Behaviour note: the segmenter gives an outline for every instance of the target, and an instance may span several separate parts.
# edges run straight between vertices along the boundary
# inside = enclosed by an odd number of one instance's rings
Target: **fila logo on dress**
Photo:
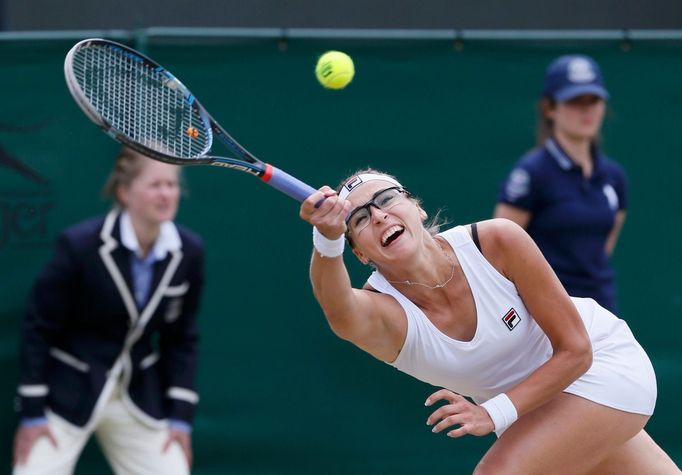
[[[521,319],[520,317],[514,308],[511,308],[502,318],[502,320],[510,331],[512,330],[520,323]]]

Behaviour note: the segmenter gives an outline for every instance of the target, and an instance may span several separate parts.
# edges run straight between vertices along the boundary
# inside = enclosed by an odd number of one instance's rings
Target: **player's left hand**
[[[434,425],[432,429],[433,433],[438,433],[452,426],[460,426],[457,428],[449,431],[446,435],[450,437],[460,437],[467,434],[478,436],[486,435],[494,430],[494,425],[488,413],[484,408],[471,403],[462,396],[446,389],[441,389],[428,397],[425,403],[426,406],[430,406],[441,400],[447,401],[447,404],[441,406],[430,415],[427,420],[427,425]]]
[[[187,459],[188,465],[191,469],[192,463],[191,433],[185,431],[177,429],[170,429],[168,438],[166,442],[163,447],[162,451],[165,453],[173,442],[177,442],[180,446]]]

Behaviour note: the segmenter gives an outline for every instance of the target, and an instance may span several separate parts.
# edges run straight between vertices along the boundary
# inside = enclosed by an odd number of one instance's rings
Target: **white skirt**
[[[625,321],[619,319],[590,299],[573,299],[583,317],[592,343],[593,351],[593,364],[587,372],[563,391],[576,395],[608,407],[628,412],[646,415],[653,415],[657,394],[657,385],[653,367],[646,353],[637,341]]]

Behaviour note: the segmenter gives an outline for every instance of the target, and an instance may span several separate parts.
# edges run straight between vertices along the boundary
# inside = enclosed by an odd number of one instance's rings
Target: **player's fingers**
[[[346,230],[344,207],[344,202],[337,195],[328,197],[321,207],[311,215],[309,222],[317,227],[319,231],[329,239],[333,239],[343,234]]]
[[[308,205],[312,205],[312,208],[317,208],[322,202],[327,197],[336,195],[336,191],[326,185],[321,187],[306,198],[303,203]]]
[[[326,200],[325,192],[321,189],[316,191],[309,196],[303,201],[301,205],[299,214],[302,219],[308,221],[311,214],[315,212],[316,209],[318,209],[318,202],[322,206]]]
[[[343,210],[345,214],[344,219],[345,219],[352,210],[353,207],[351,202],[348,200],[344,200],[343,206]]]
[[[460,402],[456,402],[453,404],[447,404],[440,407],[431,414],[427,419],[426,423],[429,425],[433,424],[442,419],[451,415],[461,413],[466,411],[467,407]]]
[[[329,212],[329,217],[335,220],[343,220],[344,222],[350,211],[352,204],[347,200],[339,198],[334,202],[334,206]]]
[[[461,424],[465,422],[466,416],[462,414],[454,414],[449,416],[448,416],[443,419],[435,425],[434,425],[431,432],[438,433],[447,428],[456,425]]]
[[[449,390],[445,389],[440,389],[432,394],[427,398],[425,402],[425,406],[430,406],[434,403],[440,400],[446,400],[451,403],[457,401],[464,399],[463,397]]]
[[[315,203],[314,208],[318,208],[326,201],[330,198],[333,197],[338,196],[335,190],[334,190],[328,186],[324,185],[326,186],[321,187],[319,191],[321,192],[323,196],[322,196],[321,200]]]
[[[314,206],[313,213],[319,216],[324,216],[334,209],[339,199],[338,195],[333,191],[330,193],[324,194],[324,201]]]
[[[439,421],[455,414],[463,414],[468,412],[465,405],[458,403],[453,404],[447,404],[441,407],[435,411],[426,419],[426,423],[430,425],[435,424]]]
[[[446,433],[447,436],[453,438],[461,437],[470,433],[470,429],[469,425],[465,424],[458,428],[450,431]]]
[[[333,239],[335,238],[344,231],[345,224],[336,209],[337,197],[331,197],[322,205],[323,207],[312,215],[311,214],[310,223],[317,227],[319,231],[329,239]]]
[[[441,420],[442,418],[447,416],[448,414],[446,412],[445,407],[447,406],[442,406],[430,414],[427,419],[426,422],[427,425],[431,425],[437,421]]]

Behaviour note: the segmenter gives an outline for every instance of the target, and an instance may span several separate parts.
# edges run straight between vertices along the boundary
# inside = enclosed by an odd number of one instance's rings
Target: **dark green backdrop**
[[[176,40],[148,44],[147,52],[178,75],[226,128],[255,154],[315,186],[335,184],[353,170],[370,165],[395,173],[404,184],[423,198],[430,213],[442,206],[453,224],[489,218],[495,202],[497,185],[516,158],[534,143],[534,105],[546,63],[557,54],[579,51],[593,55],[602,65],[613,98],[604,131],[605,150],[625,166],[631,181],[631,207],[614,260],[619,274],[621,312],[651,356],[658,375],[659,401],[647,430],[678,462],[682,462],[682,442],[677,433],[682,423],[678,402],[682,394],[680,333],[682,308],[679,197],[682,109],[682,42],[633,42],[627,50],[618,42],[465,42],[462,49],[447,41],[291,40],[285,46],[273,40],[225,40],[197,46]],[[311,242],[309,226],[298,218],[298,204],[245,174],[211,167],[186,169],[189,190],[178,219],[204,235],[208,251],[207,284],[201,319],[200,403],[194,437],[196,474],[356,474],[469,473],[493,439],[468,437],[458,440],[432,434],[424,422],[429,412],[422,403],[432,389],[365,355],[331,333],[313,299],[307,274]],[[109,207],[98,195],[118,146],[90,123],[72,101],[63,82],[62,61],[71,41],[0,42],[0,82],[3,92],[0,146],[36,174],[0,162],[0,323],[1,406],[0,465],[8,467],[15,419],[12,409],[17,377],[18,329],[30,283],[49,254],[52,240],[61,228]],[[358,74],[345,91],[327,91],[316,83],[313,72],[316,56],[329,49],[343,49],[353,56]],[[80,474],[107,473],[101,456],[91,443],[77,469]],[[369,271],[352,262],[353,282],[360,286]]]

